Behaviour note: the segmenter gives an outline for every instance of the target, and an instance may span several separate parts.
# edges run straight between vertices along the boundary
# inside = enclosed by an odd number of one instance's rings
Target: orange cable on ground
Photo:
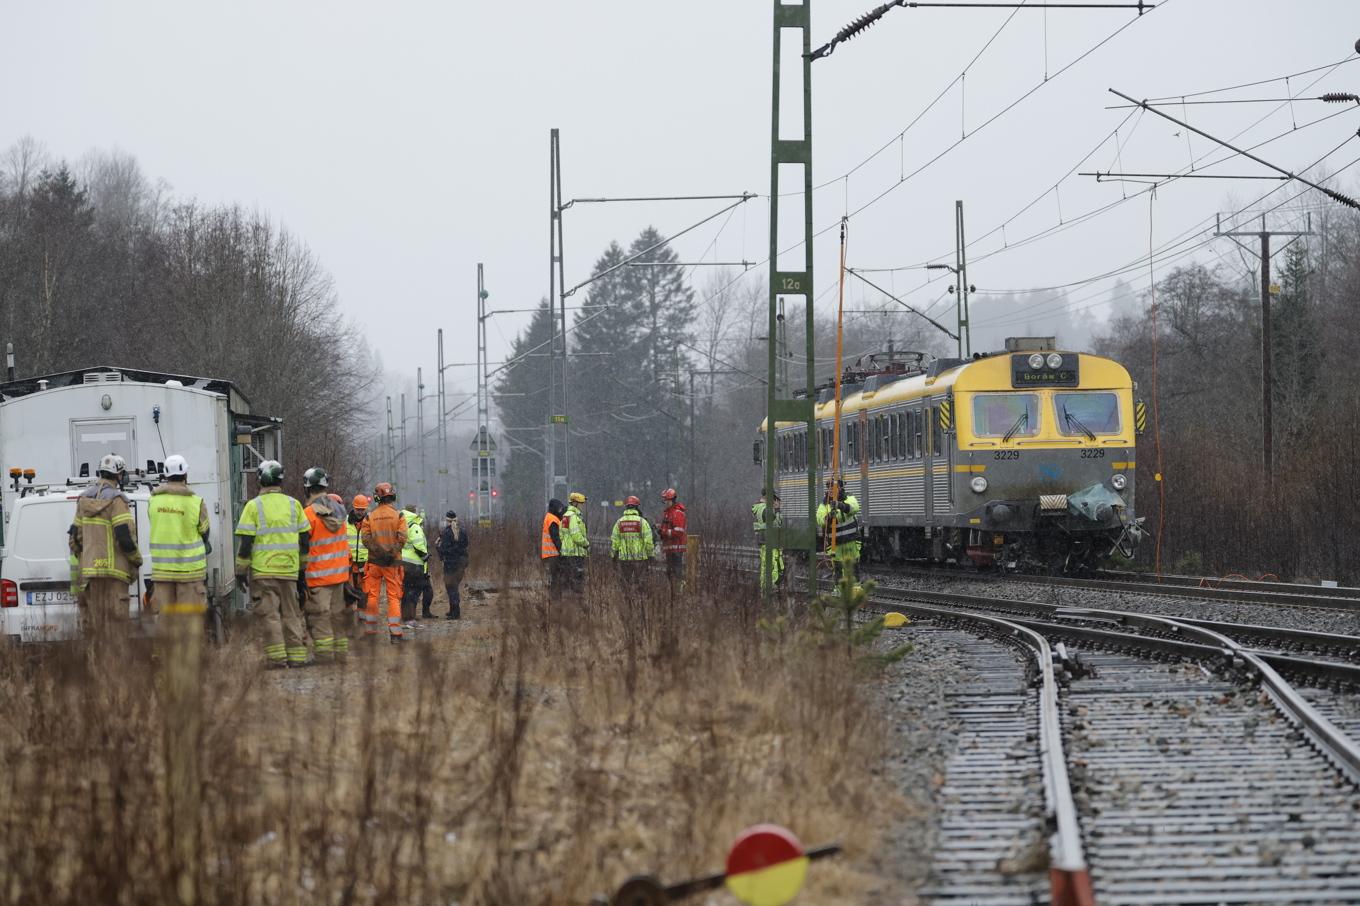
[[[1158,517],[1154,551],[1154,569],[1158,580],[1162,578],[1161,555],[1165,517],[1165,484],[1162,471],[1163,465],[1160,429],[1158,386],[1158,337],[1157,304],[1154,263],[1153,226],[1153,206],[1156,196],[1155,186],[1149,194],[1149,270],[1151,301],[1152,353],[1151,360],[1151,383],[1155,456],[1155,469],[1154,480],[1158,489]]]

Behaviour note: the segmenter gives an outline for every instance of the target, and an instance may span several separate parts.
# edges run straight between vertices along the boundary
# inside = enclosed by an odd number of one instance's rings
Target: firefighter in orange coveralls
[[[374,637],[378,631],[379,613],[382,600],[386,600],[387,623],[391,641],[395,643],[402,641],[401,605],[403,578],[402,550],[407,541],[407,530],[399,512],[395,507],[396,495],[391,483],[383,482],[375,487],[374,498],[376,505],[371,508],[361,527],[361,540],[368,553],[368,562],[365,572],[366,607],[363,616],[363,631],[366,638]]]

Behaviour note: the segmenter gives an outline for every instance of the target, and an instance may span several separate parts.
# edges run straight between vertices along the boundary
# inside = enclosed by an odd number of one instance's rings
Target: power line
[[[1149,187],[1102,205],[1015,241],[1008,241],[1001,248],[978,255],[974,261],[981,262],[1001,254],[1066,231],[1113,210],[1153,190],[1155,186]],[[1081,160],[1053,187],[1049,187],[1005,221],[968,243],[969,248],[1001,231],[1050,194],[1056,186],[1065,181],[1091,154]],[[1249,146],[1249,150],[1255,150],[1303,130],[1323,123],[1352,111],[1344,109],[1323,116],[1299,126],[1289,129]],[[1192,162],[1192,166],[1207,168],[1216,166],[1234,158],[1231,153],[1204,165],[1205,159],[1211,156],[1212,152],[1206,152]],[[917,263],[892,268],[860,269],[866,272],[881,272],[923,269],[931,258]],[[1271,114],[1267,114],[1234,135],[1234,140],[1259,124]],[[903,294],[908,295],[923,288],[925,283]],[[1172,175],[1181,179],[1187,167]],[[1108,141],[1109,135],[1101,142]],[[1302,90],[1307,91],[1311,85]]]
[[[1185,99],[1249,88],[1292,79],[1324,70],[1334,70],[1342,65],[1360,60],[1360,56],[1349,56],[1333,63],[1325,64],[1301,71],[1271,78],[1225,87],[1199,91],[1179,95],[1167,96],[1148,99],[1154,101],[1179,101]]]
[[[899,180],[845,216],[854,217],[876,204],[899,187],[926,170],[960,145],[986,128],[1108,43],[1140,19],[1140,17],[1131,19],[1044,80],[1035,85],[987,119],[910,173],[901,176]],[[813,234],[807,241],[818,238],[839,226],[838,220]],[[781,255],[797,249],[804,243],[800,242],[780,251]],[[1162,7],[1169,5],[1174,0],[1163,0]]]
[[[1211,244],[1216,237],[1212,235],[1178,251],[1170,251],[1191,241],[1182,234],[1175,241],[1165,242],[1157,250],[1155,261],[1159,264],[1166,264],[1182,259]],[[1121,269],[1081,281],[1056,287],[1045,287],[1013,292],[1017,294],[1055,291],[1087,285],[1114,276],[1120,276],[1141,269],[1149,260],[1148,256],[1143,256]],[[1070,307],[1073,301],[1084,300],[1045,300],[1011,313],[1034,312],[1039,308],[1060,301],[1059,307],[1046,313],[1032,314],[1028,317],[1040,317],[1051,316],[1064,311],[1077,310]],[[1234,216],[1239,216],[1282,188],[1286,183],[1282,183],[1245,207],[1237,211]],[[1267,209],[1263,213],[1271,213],[1309,193],[1305,190]],[[1324,178],[1332,179],[1360,163],[1360,156]],[[1000,327],[1023,322],[1026,318],[1018,320],[986,322],[979,326]],[[1308,168],[1314,167],[1343,146],[1344,142]]]
[[[1234,145],[1229,141],[1221,139],[1190,124],[1175,118],[1150,105],[1145,101],[1140,102],[1114,88],[1110,92],[1178,125],[1266,167],[1320,191],[1337,201],[1351,208],[1360,209],[1360,203],[1337,191],[1325,188],[1278,166]]]
[[[808,57],[814,61],[830,56],[838,45],[848,41],[870,28],[894,8],[1013,9],[1136,9],[1141,17],[1144,12],[1154,9],[1156,5],[1139,0],[1135,3],[1055,3],[1045,2],[1029,3],[1025,0],[1018,3],[1012,2],[919,2],[915,0],[891,0],[862,15],[840,30],[831,41],[811,52]]]

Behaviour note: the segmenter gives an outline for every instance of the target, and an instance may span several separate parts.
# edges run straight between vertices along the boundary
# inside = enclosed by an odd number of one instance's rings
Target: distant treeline
[[[91,153],[75,166],[50,158],[38,143],[26,138],[0,155],[0,342],[14,342],[20,375],[52,373],[101,363],[234,380],[258,412],[285,418],[287,469],[294,484],[307,466],[321,464],[337,473],[346,486],[359,479],[357,446],[376,374],[374,359],[356,329],[339,314],[332,279],[305,245],[262,215],[233,206],[207,206],[172,198],[164,185],[148,181],[133,158],[123,153]]]

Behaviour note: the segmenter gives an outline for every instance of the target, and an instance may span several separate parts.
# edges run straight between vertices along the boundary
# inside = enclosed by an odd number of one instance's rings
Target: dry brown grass
[[[881,759],[884,730],[859,676],[840,649],[823,649],[791,635],[773,637],[757,628],[758,602],[741,581],[710,572],[700,594],[672,600],[663,585],[627,589],[601,568],[583,601],[546,601],[538,590],[507,591],[463,610],[470,616],[454,633],[431,632],[399,652],[384,644],[345,667],[263,674],[254,648],[240,642],[209,654],[203,708],[200,901],[204,903],[579,903],[642,870],[673,880],[720,868],[726,848],[739,829],[762,820],[786,824],[809,844],[841,840],[849,855],[814,866],[805,903],[857,902],[871,880],[857,871],[891,807],[865,768]],[[161,721],[154,652],[148,647],[0,653],[0,902],[25,904],[169,902]],[[519,570],[509,558],[486,557],[481,565],[504,583]]]

